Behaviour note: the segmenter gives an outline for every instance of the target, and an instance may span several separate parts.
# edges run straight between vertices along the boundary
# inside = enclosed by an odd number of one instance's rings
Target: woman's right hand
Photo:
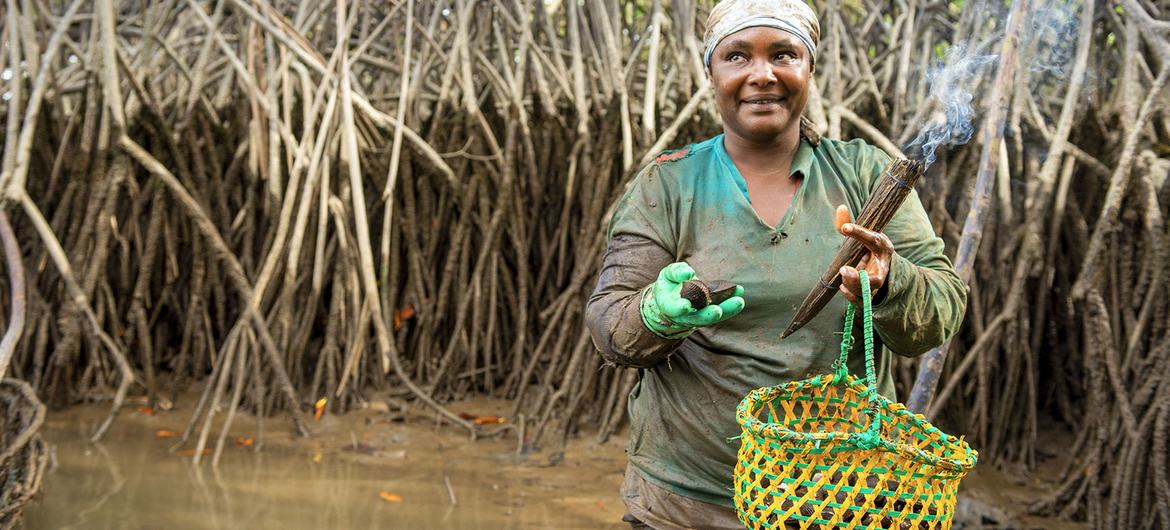
[[[712,325],[728,319],[740,313],[744,307],[743,287],[737,285],[733,296],[718,304],[712,304],[697,310],[693,308],[689,300],[681,296],[682,283],[695,278],[695,272],[686,262],[676,262],[665,267],[660,271],[656,281],[642,291],[641,314],[644,325],[652,332],[661,337],[669,339],[679,339],[688,335],[696,328]]]

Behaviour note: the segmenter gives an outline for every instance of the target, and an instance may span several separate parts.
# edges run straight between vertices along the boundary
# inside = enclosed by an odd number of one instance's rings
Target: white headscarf
[[[705,49],[703,60],[705,66],[709,67],[712,54],[715,48],[723,39],[732,34],[751,27],[771,27],[791,33],[804,43],[814,61],[820,32],[819,23],[815,12],[802,0],[725,0],[715,6],[708,17],[704,38]]]

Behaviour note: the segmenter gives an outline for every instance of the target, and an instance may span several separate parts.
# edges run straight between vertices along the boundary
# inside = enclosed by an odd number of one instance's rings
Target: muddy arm
[[[942,240],[935,235],[916,193],[912,193],[884,231],[894,243],[896,252],[885,287],[887,294],[874,308],[874,321],[876,329],[886,347],[901,356],[916,356],[942,343],[957,331],[962,322],[966,305],[966,290],[944,253]]]
[[[641,368],[650,368],[666,360],[684,339],[674,340],[663,339],[649,331],[642,322],[639,308],[641,291],[653,282],[661,269],[674,261],[674,257],[651,239],[631,234],[615,234],[609,241],[597,285],[587,304],[586,319],[594,344],[607,362],[622,366]]]

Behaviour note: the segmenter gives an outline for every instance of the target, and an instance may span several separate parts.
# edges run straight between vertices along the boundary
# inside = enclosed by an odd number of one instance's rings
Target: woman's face
[[[809,80],[812,73],[812,61],[808,50],[797,37],[785,31],[769,27],[754,27],[739,31],[723,39],[714,50],[710,62],[710,74],[715,94],[715,102],[723,120],[725,131],[755,143],[772,143],[783,133],[799,129],[800,116],[807,101]]]

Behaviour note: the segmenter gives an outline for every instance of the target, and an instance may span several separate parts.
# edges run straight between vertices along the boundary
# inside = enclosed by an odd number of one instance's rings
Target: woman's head
[[[704,60],[714,88],[716,105],[723,119],[726,132],[755,143],[769,143],[784,134],[799,134],[800,116],[807,100],[809,80],[812,74],[819,34],[819,24],[813,11],[802,0],[726,0],[713,8],[706,27]]]

